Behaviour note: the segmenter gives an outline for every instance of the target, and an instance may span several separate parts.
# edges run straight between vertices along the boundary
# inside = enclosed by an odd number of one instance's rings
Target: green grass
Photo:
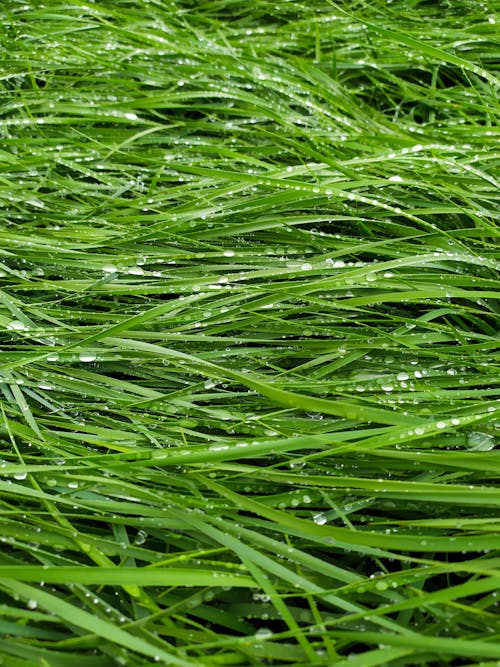
[[[499,201],[498,2],[447,1],[153,0],[7,0],[1,3],[0,55],[0,446],[0,663],[6,667],[285,666],[392,667],[499,666],[500,506],[498,435],[499,413]]]

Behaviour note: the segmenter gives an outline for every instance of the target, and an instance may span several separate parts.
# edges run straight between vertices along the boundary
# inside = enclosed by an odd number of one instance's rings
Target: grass
[[[7,1],[1,5],[0,146],[0,456],[0,662],[8,667],[211,666],[301,665],[338,667],[500,665],[499,581],[498,392],[499,267],[498,220],[498,2],[355,1],[127,0]]]

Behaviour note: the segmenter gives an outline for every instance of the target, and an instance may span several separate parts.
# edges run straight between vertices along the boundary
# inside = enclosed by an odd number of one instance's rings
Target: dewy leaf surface
[[[188,666],[427,667],[498,664],[499,503],[499,140],[498,1],[428,1],[174,0],[6,0],[0,4],[0,632],[0,663],[8,667],[145,667],[152,664]]]

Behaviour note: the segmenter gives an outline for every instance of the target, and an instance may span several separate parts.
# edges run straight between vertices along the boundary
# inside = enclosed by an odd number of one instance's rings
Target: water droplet
[[[8,329],[21,331],[22,330],[27,330],[29,327],[25,324],[22,322],[18,320],[11,320],[7,325]]]
[[[86,362],[86,363],[95,361],[96,359],[96,355],[92,353],[80,353],[79,356],[79,360],[82,362]]]
[[[314,523],[318,525],[323,525],[327,523],[327,518],[325,514],[326,513],[319,513],[315,515],[314,514],[313,519]]]
[[[235,254],[235,252],[231,250],[225,250],[223,253],[224,256],[227,257],[233,257]]]
[[[384,591],[388,589],[388,583],[385,581],[377,581],[375,584],[375,586],[376,590],[380,591]]]
[[[471,432],[468,437],[468,441],[469,449],[477,451],[489,451],[495,448],[495,439],[493,435],[487,433],[479,432]]]
[[[273,631],[267,628],[261,628],[256,631],[255,635],[254,635],[256,639],[261,640],[269,640],[273,635]]]
[[[38,605],[37,601],[33,599],[31,599],[27,601],[27,607],[32,610],[36,609]]]
[[[113,273],[118,271],[117,267],[115,265],[111,264],[107,265],[104,265],[101,270],[105,273]]]
[[[138,532],[135,540],[135,544],[139,546],[145,543],[148,534],[144,531],[143,530],[139,530]]]

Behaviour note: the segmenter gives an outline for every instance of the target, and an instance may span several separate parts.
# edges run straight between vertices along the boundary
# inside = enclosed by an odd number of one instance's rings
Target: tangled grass
[[[1,5],[0,148],[0,438],[1,446],[0,661],[7,667],[143,667],[152,663],[186,667],[284,665],[339,667],[500,665],[498,469],[498,214],[498,2],[393,0],[354,1],[129,0],[5,1]]]

